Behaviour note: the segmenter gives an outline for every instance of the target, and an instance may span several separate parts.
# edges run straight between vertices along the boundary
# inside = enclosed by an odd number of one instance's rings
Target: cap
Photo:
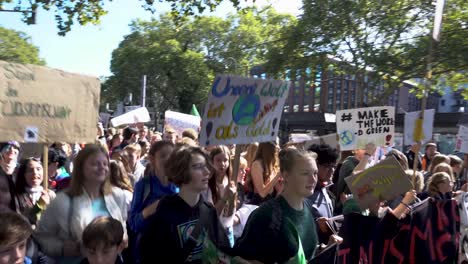
[[[2,153],[7,147],[13,147],[17,149],[18,150],[22,149],[21,148],[19,142],[15,141],[10,141],[6,142],[0,143],[0,149]]]

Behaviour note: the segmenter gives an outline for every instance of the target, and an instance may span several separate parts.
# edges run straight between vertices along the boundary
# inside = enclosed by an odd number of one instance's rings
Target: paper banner
[[[404,137],[406,145],[412,145],[416,143],[414,139],[415,135],[415,130],[418,119],[420,115],[420,110],[415,112],[406,112],[404,120]],[[424,138],[422,144],[426,143],[432,139],[435,110],[430,108],[429,110],[425,110],[424,114],[423,131]]]
[[[279,124],[285,101],[288,95],[289,83],[285,81],[245,78],[234,76],[218,76],[215,80],[209,94],[202,121],[202,130],[200,134],[200,144],[205,145],[248,144],[256,142],[274,141],[278,135]]]
[[[468,153],[468,127],[461,125],[460,126],[459,131],[457,135],[456,144],[455,149],[456,147],[456,150],[461,152],[464,153]]]
[[[148,111],[145,107],[141,107],[139,108],[131,111],[124,114],[111,119],[111,123],[113,127],[117,127],[123,125],[133,124],[138,123],[145,123],[150,121],[150,116]]]
[[[364,108],[344,110],[337,111],[336,118],[337,128],[337,132],[339,136],[339,142],[341,151],[345,150],[364,149],[367,143],[373,143],[377,146],[392,146],[394,139],[395,110],[394,107],[370,107],[368,108]]]
[[[376,165],[363,171],[363,172],[347,177],[345,180],[354,197],[362,210],[366,209],[380,201],[391,200],[402,194],[403,194],[412,189],[412,185],[408,177],[396,159],[392,155]]]
[[[200,131],[200,126],[201,118],[197,116],[190,115],[172,111],[166,111],[165,114],[165,128],[168,126],[174,129],[180,135],[178,136],[182,136],[183,131],[188,128],[191,128],[198,132]]]
[[[11,63],[0,61],[0,141],[6,141],[15,140],[21,142],[48,143],[59,141],[74,143],[94,142],[96,135],[96,127],[98,120],[98,109],[100,97],[100,83],[98,78],[69,73],[41,66]]]

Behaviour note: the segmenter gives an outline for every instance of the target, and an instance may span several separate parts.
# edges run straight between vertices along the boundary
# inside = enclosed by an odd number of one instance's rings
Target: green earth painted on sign
[[[232,112],[232,116],[233,120],[237,125],[242,126],[248,125],[252,124],[260,109],[260,99],[259,95],[253,94],[247,95],[240,96],[234,105]]]

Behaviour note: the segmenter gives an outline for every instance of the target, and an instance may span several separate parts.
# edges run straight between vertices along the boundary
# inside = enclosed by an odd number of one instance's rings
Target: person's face
[[[176,142],[176,134],[174,133],[164,133],[163,138],[163,140],[172,142],[174,145]]]
[[[114,147],[118,146],[122,143],[123,139],[124,138],[120,135],[117,137],[113,138],[112,146]]]
[[[443,194],[451,192],[453,189],[453,182],[450,180],[448,179],[443,182],[438,184],[437,187],[440,193],[441,192]]]
[[[104,183],[108,176],[109,168],[109,163],[106,156],[102,153],[96,153],[96,154],[89,156],[87,160],[84,163],[83,174],[84,172],[84,179],[89,182],[92,182],[100,184]]]
[[[247,170],[246,172],[247,167],[246,165],[242,165],[242,163],[239,167],[238,175],[237,180],[238,183],[244,184],[244,181],[245,177]]]
[[[202,192],[208,189],[208,184],[210,176],[210,171],[207,166],[207,162],[203,156],[199,154],[193,154],[190,164],[190,171],[191,181],[185,185],[195,192]]]
[[[132,136],[130,140],[133,144],[134,143],[138,142],[139,134],[138,133],[134,133],[133,135],[132,133]]]
[[[222,176],[226,175],[226,172],[229,166],[229,156],[225,153],[219,153],[213,157],[213,165],[216,171],[217,175]]]
[[[161,141],[162,139],[161,135],[157,134],[156,134],[152,136],[151,141],[151,145],[156,142]]]
[[[458,165],[454,165],[452,168],[453,172],[457,175],[459,175],[461,172],[463,168],[462,164],[457,164]]]
[[[354,151],[355,155],[355,156],[358,160],[362,160],[364,158],[365,154],[365,149],[358,149]]]
[[[26,182],[29,187],[37,187],[41,185],[43,180],[43,168],[39,161],[38,163],[37,161],[31,160],[28,164],[26,168],[25,174],[25,178]]]
[[[54,179],[57,175],[58,166],[58,162],[53,162],[49,164],[48,165],[48,174],[51,179]]]
[[[26,244],[27,242],[28,241],[24,240],[14,245],[10,248],[2,251],[0,251],[0,264],[23,264],[24,262],[25,257],[26,253]]]
[[[129,163],[130,164],[134,167],[135,167],[137,163],[138,163],[140,159],[140,155],[137,152],[133,151],[128,151],[128,155]]]
[[[318,167],[318,181],[322,183],[327,183],[331,182],[335,169],[336,168],[335,163],[327,163],[323,164],[319,164]]]
[[[120,247],[118,246],[104,247],[101,245],[94,249],[90,249],[86,248],[85,251],[85,255],[87,259],[90,264],[112,264],[116,263],[117,258],[121,251]]]
[[[434,157],[436,153],[437,149],[437,148],[433,146],[429,146],[426,151],[427,156],[430,158]]]
[[[144,140],[145,139],[146,139],[148,133],[148,129],[146,128],[142,128],[144,129],[140,129],[140,139]]]
[[[16,148],[12,146],[8,146],[6,150],[4,151],[2,155],[3,155],[3,159],[9,162],[9,161],[16,160],[18,156],[19,152],[20,151]]]
[[[160,176],[165,176],[165,173],[164,168],[165,164],[169,158],[173,150],[173,147],[171,146],[165,146],[157,152],[155,154],[153,158],[152,157],[152,161],[156,169],[156,172],[160,174],[162,175]]]
[[[291,189],[295,193],[304,198],[310,196],[314,191],[317,181],[317,177],[318,169],[315,160],[312,158],[306,157],[308,158],[299,158],[295,163],[293,169],[289,172],[284,172],[284,175],[287,182],[285,188]]]

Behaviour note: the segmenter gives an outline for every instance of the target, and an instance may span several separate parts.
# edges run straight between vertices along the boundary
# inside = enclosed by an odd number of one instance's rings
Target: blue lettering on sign
[[[216,97],[222,97],[228,95],[231,91],[231,95],[233,96],[248,95],[255,94],[256,88],[257,88],[257,84],[256,83],[249,85],[245,84],[241,85],[231,85],[231,79],[229,76],[227,79],[225,87],[221,90],[218,90],[218,86],[221,80],[221,77],[217,77],[212,87],[212,94]]]

